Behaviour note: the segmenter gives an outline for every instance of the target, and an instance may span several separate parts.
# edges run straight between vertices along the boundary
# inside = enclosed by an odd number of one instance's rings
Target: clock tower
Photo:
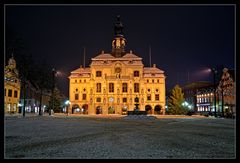
[[[112,42],[112,54],[113,56],[119,58],[117,57],[122,57],[125,53],[126,40],[123,35],[123,25],[121,21],[120,20],[120,15],[118,15],[117,18],[117,22],[115,23],[114,30],[114,38]]]

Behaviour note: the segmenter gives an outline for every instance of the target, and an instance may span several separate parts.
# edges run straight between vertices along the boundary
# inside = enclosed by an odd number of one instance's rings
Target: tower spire
[[[112,42],[112,54],[116,57],[121,57],[125,54],[125,50],[126,40],[124,37],[123,32],[123,25],[120,19],[120,15],[117,15],[117,20],[114,26],[114,38]]]

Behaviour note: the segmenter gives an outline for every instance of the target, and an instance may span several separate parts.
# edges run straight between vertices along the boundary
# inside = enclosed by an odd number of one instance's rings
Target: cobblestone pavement
[[[235,158],[235,120],[231,119],[211,118],[192,116],[158,116],[157,119],[147,120],[126,119],[121,116],[67,116],[63,114],[55,114],[52,116],[27,116],[23,118],[21,115],[17,116],[5,116],[5,137],[4,141],[5,147],[5,158],[40,158],[63,159],[71,158],[84,159],[141,159],[170,159],[175,158],[179,159],[184,158],[184,159],[227,158]]]

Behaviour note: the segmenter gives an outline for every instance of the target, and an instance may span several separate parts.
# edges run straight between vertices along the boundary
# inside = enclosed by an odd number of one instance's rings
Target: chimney
[[[156,68],[156,64],[153,64],[153,67]]]

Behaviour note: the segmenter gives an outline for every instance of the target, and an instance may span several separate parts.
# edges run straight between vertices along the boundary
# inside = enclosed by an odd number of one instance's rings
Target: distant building
[[[186,101],[192,106],[195,111],[199,111],[203,109],[200,109],[207,105],[201,98],[203,94],[204,97],[206,92],[206,96],[209,92],[209,91],[211,92],[212,87],[213,89],[213,84],[211,82],[203,81],[198,81],[200,82],[195,82],[187,84],[183,86],[182,85],[182,89],[184,94],[185,101]]]
[[[131,52],[125,52],[126,40],[123,35],[123,26],[119,16],[114,29],[115,33],[115,36],[112,42],[112,52],[106,53],[103,51],[98,55],[90,60],[92,60],[90,67],[81,67],[71,72],[69,79],[69,99],[71,103],[70,107],[72,111],[77,110],[81,110],[85,114],[124,114],[128,111],[134,110],[135,104],[134,99],[139,97],[139,107],[141,111],[146,110],[148,114],[165,114],[165,76],[163,71],[154,64],[150,67],[145,67],[142,62],[142,58]]]
[[[20,86],[21,88],[20,81],[18,71],[16,68],[16,62],[12,55],[12,58],[9,59],[8,64],[9,65],[5,66],[4,77],[4,109],[6,113],[17,113],[18,111],[18,107],[20,96]]]
[[[223,75],[222,73],[221,79],[217,88],[217,92],[220,100],[221,101],[220,103],[221,111],[222,109],[224,113],[227,117],[227,114],[231,114],[231,115],[235,116],[236,112],[236,90],[235,77],[234,70],[230,70],[226,68],[223,69]]]
[[[216,111],[217,115],[222,115],[224,112],[224,115],[229,114],[233,115],[233,117],[236,113],[236,104],[235,93],[236,95],[235,85],[234,70],[228,70],[227,68],[223,68],[223,73],[219,72],[217,73],[221,74],[219,79],[217,79],[216,84],[217,82],[216,93]],[[182,88],[184,93],[184,97],[187,102],[194,106],[194,110],[198,112],[215,112],[214,105],[214,87],[213,83],[209,82],[195,82],[182,86]]]
[[[40,92],[39,87],[35,84],[29,81],[26,81],[26,90],[25,105],[25,109],[26,113],[39,113],[40,97]],[[49,106],[49,102],[51,99],[51,91],[49,90],[44,90],[42,96],[42,104],[41,108],[43,113]],[[20,111],[18,112],[22,112],[24,100],[23,91],[21,92],[20,107],[19,105]]]

